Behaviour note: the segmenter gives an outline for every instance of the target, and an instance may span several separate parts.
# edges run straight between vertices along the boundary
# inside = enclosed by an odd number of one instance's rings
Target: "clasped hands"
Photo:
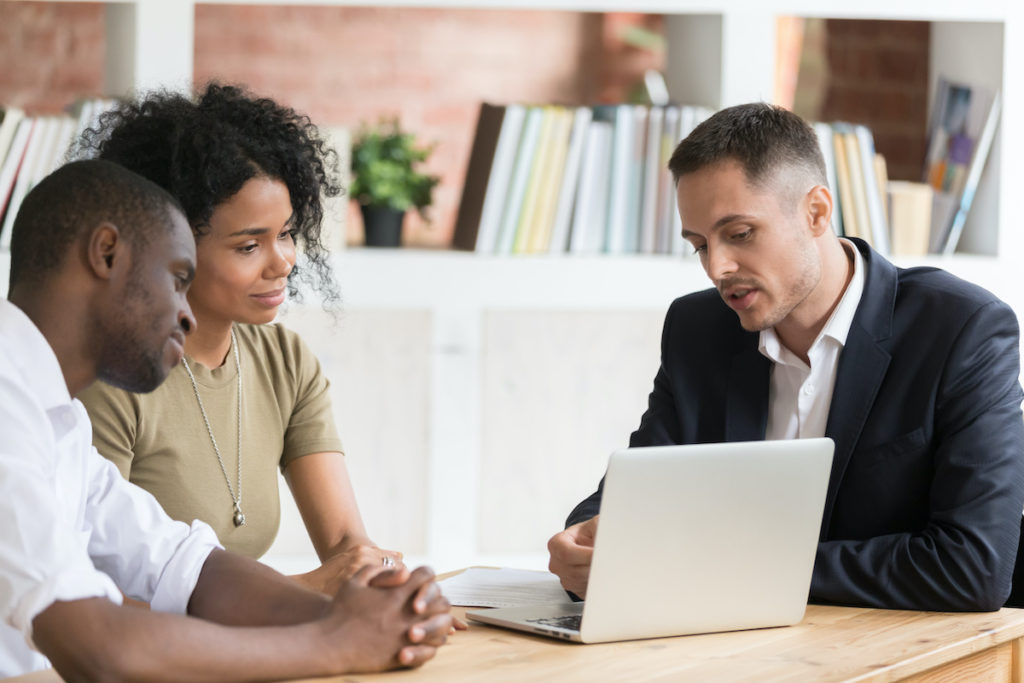
[[[327,559],[319,568],[298,578],[319,591],[335,596],[334,603],[344,605],[349,615],[366,615],[372,626],[361,631],[361,636],[346,635],[366,645],[366,651],[379,651],[388,638],[392,639],[392,650],[397,653],[391,662],[375,661],[369,670],[382,670],[397,665],[409,667],[419,666],[434,656],[437,650],[456,629],[464,630],[467,625],[449,614],[450,606],[434,579],[433,571],[423,566],[412,572],[405,566],[400,552],[381,549],[373,545],[355,544]],[[389,567],[382,558],[390,558]],[[374,607],[369,601],[378,602]],[[394,640],[396,634],[403,636]]]

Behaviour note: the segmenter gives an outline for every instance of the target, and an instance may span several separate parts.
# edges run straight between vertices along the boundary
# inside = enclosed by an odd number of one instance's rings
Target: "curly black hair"
[[[159,185],[180,201],[197,238],[209,230],[209,221],[216,207],[236,194],[251,177],[265,176],[285,183],[291,196],[294,236],[311,273],[297,266],[289,275],[289,293],[298,300],[302,297],[294,278],[309,284],[321,297],[325,306],[337,303],[339,296],[321,234],[324,212],[324,198],[337,196],[343,191],[338,181],[338,157],[307,116],[267,98],[254,96],[242,87],[211,83],[193,99],[171,91],[156,91],[103,114],[95,128],[86,129],[75,148],[76,156],[96,156],[122,165]]]

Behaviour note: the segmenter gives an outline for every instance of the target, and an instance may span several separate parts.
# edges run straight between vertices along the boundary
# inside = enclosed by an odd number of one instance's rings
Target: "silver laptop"
[[[806,606],[834,448],[829,438],[622,449],[610,456],[586,599],[583,603],[470,611],[466,614],[472,620],[578,642],[591,643],[791,625],[802,620]]]

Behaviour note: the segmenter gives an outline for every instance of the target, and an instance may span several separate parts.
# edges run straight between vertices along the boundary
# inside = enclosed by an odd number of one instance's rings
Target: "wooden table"
[[[804,620],[796,626],[749,631],[591,645],[572,644],[469,622],[469,630],[453,636],[434,660],[417,670],[374,675],[351,675],[317,681],[415,681],[419,682],[500,681],[847,681],[1010,681],[1024,683],[1024,609],[1004,609],[994,613],[937,613],[836,607],[809,605]],[[12,679],[20,683],[50,683],[60,680],[51,670]]]

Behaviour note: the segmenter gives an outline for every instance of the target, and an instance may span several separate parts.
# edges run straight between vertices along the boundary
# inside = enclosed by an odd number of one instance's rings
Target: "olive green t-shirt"
[[[171,517],[189,523],[196,518],[210,524],[226,548],[256,559],[266,552],[277,534],[280,517],[277,471],[298,457],[319,452],[343,451],[333,420],[326,379],[315,356],[295,333],[278,324],[260,325],[235,324],[242,379],[241,458],[241,508],[246,518],[245,526],[233,526],[233,501],[210,439],[192,385],[183,363],[175,367],[162,385],[149,394],[134,394],[98,382],[80,395],[92,421],[94,444],[99,452],[113,462],[130,481],[152,493]],[[231,487],[237,494],[237,372],[232,349],[221,367],[211,370],[188,357]]]

